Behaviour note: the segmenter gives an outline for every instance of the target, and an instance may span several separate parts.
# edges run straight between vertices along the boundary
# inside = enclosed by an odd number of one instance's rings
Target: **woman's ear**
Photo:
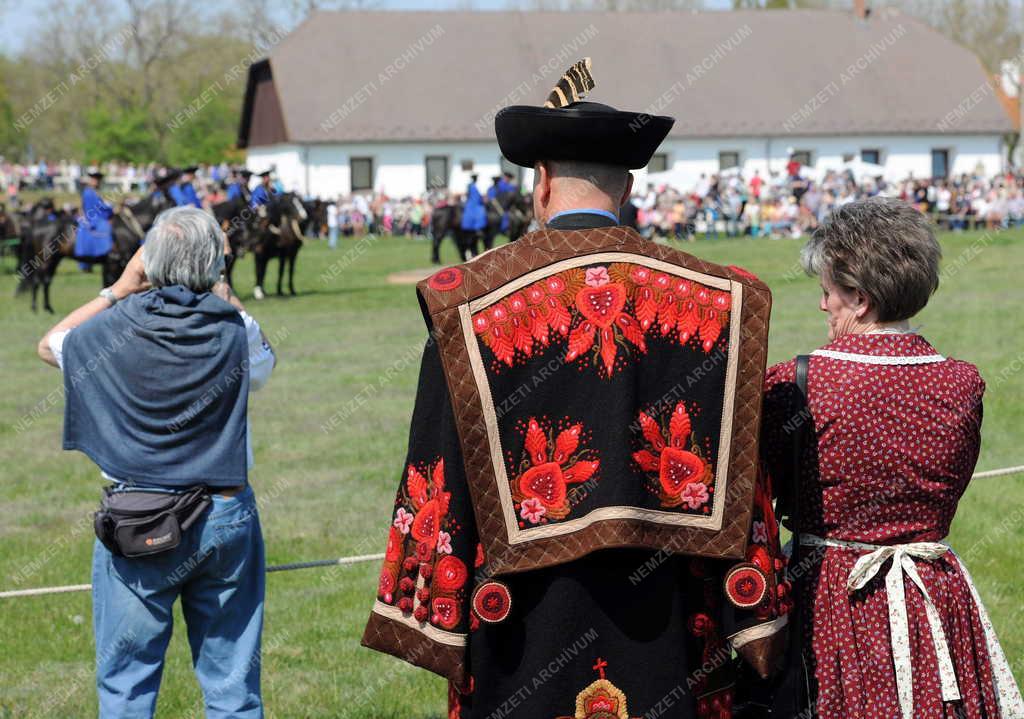
[[[856,295],[857,305],[855,311],[855,315],[859,320],[864,318],[871,309],[871,303],[870,298],[866,293],[859,289],[856,289]]]

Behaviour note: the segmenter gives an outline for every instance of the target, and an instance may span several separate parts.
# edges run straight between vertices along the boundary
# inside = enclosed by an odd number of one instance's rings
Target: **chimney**
[[[866,6],[866,0],[853,0],[853,5],[854,15],[860,20],[866,20],[866,19],[870,13],[870,9]]]

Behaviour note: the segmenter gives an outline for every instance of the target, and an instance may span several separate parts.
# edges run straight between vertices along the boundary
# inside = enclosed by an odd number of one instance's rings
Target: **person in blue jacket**
[[[488,189],[487,196],[488,202],[492,204],[496,202],[503,207],[502,200],[509,192],[514,192],[516,188],[509,180],[509,172],[502,175],[492,177],[492,186]],[[503,209],[499,231],[507,234],[509,222],[508,212]]]
[[[473,174],[467,189],[461,224],[461,229],[467,232],[481,232],[486,226],[486,210],[483,198],[476,184],[478,176]]]
[[[248,182],[253,173],[245,168],[234,172],[232,182],[230,182],[227,188],[227,200],[232,201],[241,198],[248,204],[250,197],[250,192],[248,188]]]
[[[156,205],[163,204],[166,199],[177,204],[172,195],[171,190],[174,181],[178,176],[177,171],[169,168],[160,168],[154,173],[152,181],[152,189],[149,196],[151,201]]]
[[[77,221],[78,225],[74,253],[76,258],[86,258],[78,264],[81,269],[88,272],[92,270],[92,264],[110,252],[113,245],[112,228],[110,220],[113,214],[113,208],[103,200],[98,191],[103,175],[99,170],[87,173],[84,187],[81,194],[81,215]]]
[[[271,172],[268,170],[258,174],[262,182],[252,191],[250,199],[250,207],[255,208],[269,203],[273,190],[271,186]]]
[[[181,174],[180,181],[169,189],[172,198],[175,202],[176,206],[184,206],[189,205],[202,209],[202,204],[195,190],[193,183],[197,166],[189,166],[181,170]]]

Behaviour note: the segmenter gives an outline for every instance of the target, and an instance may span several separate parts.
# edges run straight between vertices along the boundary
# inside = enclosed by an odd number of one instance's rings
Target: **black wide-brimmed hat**
[[[192,165],[181,168],[181,174],[195,174],[198,169],[198,165]]]
[[[98,170],[94,170],[87,172],[88,176],[95,179],[101,179],[105,176],[103,172]]]
[[[178,170],[171,168],[160,168],[154,173],[153,180],[157,185],[163,185],[172,181],[178,178],[180,174]]]
[[[580,99],[595,86],[589,57],[570,67],[552,91],[543,107],[517,105],[504,108],[495,116],[495,130],[502,155],[514,164],[531,168],[540,160],[565,160],[602,163],[634,169],[645,167],[674,124],[674,118],[620,110],[608,105]]]

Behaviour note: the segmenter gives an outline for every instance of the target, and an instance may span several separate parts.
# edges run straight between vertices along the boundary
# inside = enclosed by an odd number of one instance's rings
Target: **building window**
[[[350,157],[351,189],[353,192],[373,189],[373,179],[374,173],[373,158],[369,157]]]
[[[668,157],[667,153],[657,153],[652,156],[647,168],[648,172],[654,173],[666,171],[668,168]]]
[[[428,190],[439,189],[446,189],[449,185],[449,158],[446,156],[427,156],[425,159],[426,181],[426,186]]]
[[[474,168],[474,161],[471,159],[462,159],[460,162],[461,171],[466,172],[472,172]]]
[[[791,161],[795,161],[802,166],[812,166],[812,152],[805,150],[798,150],[791,153]]]
[[[944,179],[948,177],[949,173],[949,149],[932,149],[931,154],[932,178],[937,179]]]
[[[509,173],[515,178],[515,182],[518,186],[522,184],[522,180],[523,168],[511,162],[503,156],[499,158],[499,163],[500,171],[502,175]]]
[[[881,151],[878,149],[861,149],[861,160],[866,163],[877,164],[881,165]]]
[[[740,163],[740,156],[738,152],[732,151],[723,151],[719,153],[719,171],[726,170],[732,168],[739,167]]]

